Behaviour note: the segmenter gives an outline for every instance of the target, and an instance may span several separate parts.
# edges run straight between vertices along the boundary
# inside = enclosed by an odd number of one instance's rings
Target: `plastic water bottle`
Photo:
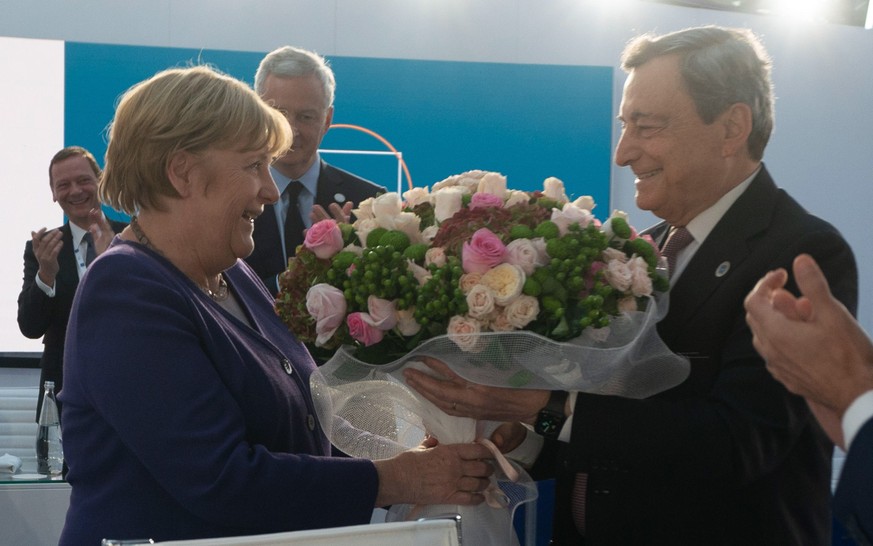
[[[59,413],[55,397],[53,381],[45,381],[43,399],[38,424],[38,431],[36,443],[36,448],[38,473],[47,475],[51,477],[61,476],[64,461]]]

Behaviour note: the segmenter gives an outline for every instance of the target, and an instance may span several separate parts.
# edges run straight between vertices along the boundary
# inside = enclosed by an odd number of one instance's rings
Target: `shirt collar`
[[[311,195],[316,195],[317,183],[320,173],[321,160],[319,155],[316,151],[316,159],[310,167],[298,180]],[[290,182],[292,180],[280,172],[271,165],[271,172],[278,189],[280,195],[282,194]]]
[[[72,238],[73,248],[78,248],[82,241],[82,239],[87,231],[79,226],[72,222],[69,222]]]

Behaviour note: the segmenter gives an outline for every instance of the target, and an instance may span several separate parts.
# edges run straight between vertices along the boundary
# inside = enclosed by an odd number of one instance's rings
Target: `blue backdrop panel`
[[[512,188],[529,190],[540,189],[543,179],[551,175],[562,179],[573,196],[592,195],[598,204],[597,215],[602,218],[608,215],[612,118],[612,67],[534,65],[330,57],[338,82],[334,122],[362,126],[381,135],[403,154],[415,186],[430,185],[444,177],[470,169],[496,170],[508,176]],[[132,85],[165,68],[207,63],[250,83],[263,53],[93,44],[66,42],[65,143],[85,146],[101,159],[105,151],[106,131],[119,96]],[[393,157],[327,154],[326,160],[394,189],[397,185],[398,164]],[[322,148],[385,151],[385,146],[372,136],[353,130],[333,129],[326,136]]]

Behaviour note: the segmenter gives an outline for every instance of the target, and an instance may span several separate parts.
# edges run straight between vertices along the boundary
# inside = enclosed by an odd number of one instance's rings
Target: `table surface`
[[[0,473],[0,486],[7,485],[36,484],[44,483],[48,484],[67,483],[60,477],[56,477],[52,478],[44,475],[37,474],[36,469],[37,468],[36,457],[32,457],[22,458],[22,465],[16,474]]]

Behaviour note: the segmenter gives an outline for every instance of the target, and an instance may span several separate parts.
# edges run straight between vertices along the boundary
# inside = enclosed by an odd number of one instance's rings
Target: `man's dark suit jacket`
[[[54,381],[56,394],[61,391],[63,384],[63,354],[68,320],[74,295],[79,283],[78,271],[73,246],[71,227],[67,223],[60,227],[63,245],[58,257],[59,269],[55,282],[55,297],[49,298],[37,284],[36,280],[39,264],[33,250],[32,241],[27,241],[24,253],[24,272],[23,287],[18,299],[18,324],[23,335],[32,339],[43,337],[44,350],[40,362],[41,369],[40,388],[37,411],[37,420],[41,406],[44,384],[45,380]],[[125,228],[125,223],[109,221],[116,234]]]
[[[870,546],[873,542],[873,419],[869,419],[860,429],[853,440],[843,465],[834,499],[834,513],[850,536],[858,546]]]
[[[265,283],[269,291],[274,295],[278,293],[276,276],[288,267],[283,257],[280,228],[277,224],[273,205],[266,205],[262,214],[255,220],[253,237],[255,244],[254,252],[245,260]],[[357,204],[366,199],[381,193],[386,193],[387,189],[341,169],[332,166],[322,160],[317,185],[315,203],[327,209],[330,204],[336,202],[342,205],[347,201]],[[345,199],[338,200],[338,195]]]
[[[536,478],[556,473],[555,544],[628,545],[829,545],[831,528],[830,495],[831,446],[802,399],[789,393],[769,373],[753,346],[743,307],[744,298],[765,273],[779,267],[790,269],[794,257],[803,252],[811,254],[822,267],[835,296],[855,313],[857,300],[857,271],[852,251],[834,227],[804,211],[787,193],[777,188],[764,168],[704,240],[670,292],[668,315],[657,325],[660,336],[673,351],[690,357],[690,378],[675,388],[642,401],[580,393],[575,406],[570,444],[549,442],[533,470]],[[570,497],[576,472],[588,472],[585,541],[579,537],[572,522]],[[668,226],[659,223],[651,233],[656,240],[665,238]],[[788,288],[797,293],[793,280]]]

